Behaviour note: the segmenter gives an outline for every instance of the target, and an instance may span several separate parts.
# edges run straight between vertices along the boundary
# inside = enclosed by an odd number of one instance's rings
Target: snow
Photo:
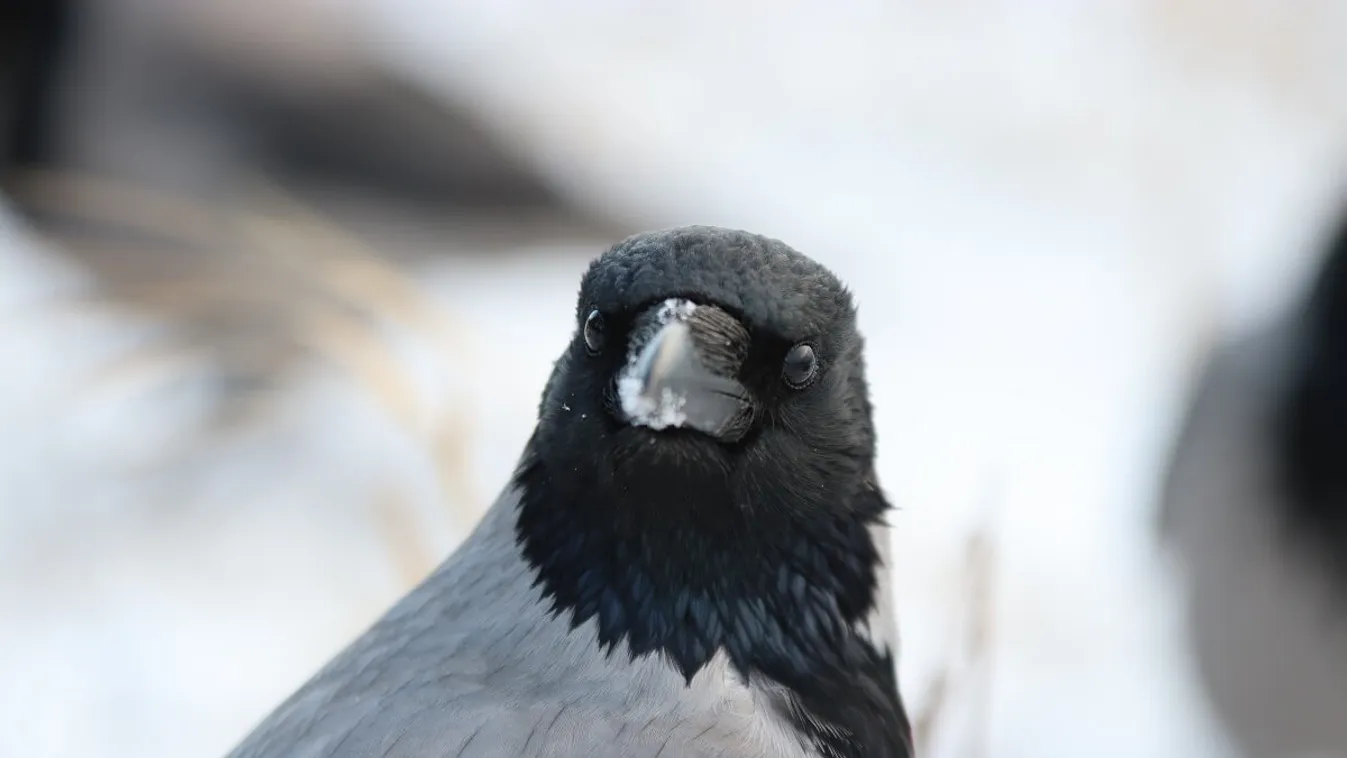
[[[666,387],[662,389],[658,399],[651,397],[643,391],[642,382],[637,376],[625,375],[618,379],[618,391],[624,413],[631,419],[632,423],[648,427],[655,430],[679,427],[687,420],[682,408],[687,400]]]
[[[685,321],[692,316],[697,307],[695,303],[685,299],[669,298],[662,302],[656,316],[656,321],[662,325],[668,324],[673,320]]]

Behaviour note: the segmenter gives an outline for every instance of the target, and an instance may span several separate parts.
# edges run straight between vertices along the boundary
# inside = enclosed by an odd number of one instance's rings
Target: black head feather
[[[558,612],[569,613],[575,625],[597,618],[600,642],[610,651],[624,641],[633,655],[662,654],[690,680],[720,649],[744,677],[766,677],[786,687],[794,701],[782,707],[822,747],[839,756],[907,756],[908,728],[887,651],[878,651],[855,630],[874,607],[879,556],[869,530],[889,508],[873,480],[874,435],[854,306],[846,288],[825,268],[778,241],[748,233],[708,227],[689,227],[635,236],[616,245],[592,264],[581,283],[574,340],[557,363],[541,403],[539,423],[515,480],[523,495],[518,531],[522,549]],[[653,309],[670,298],[686,298],[714,315],[705,333],[724,343],[717,361],[731,367],[749,399],[744,428],[723,440],[686,429],[656,430],[628,423],[615,403],[614,378],[628,359],[628,345]],[[813,347],[820,366],[815,380],[802,390],[782,382],[782,358],[800,342]],[[605,350],[587,348],[582,326],[595,310],[605,317]]]
[[[1343,217],[1332,235],[1302,311],[1297,316],[1295,358],[1274,423],[1277,471],[1287,495],[1289,524],[1297,534],[1308,539],[1339,570],[1347,575],[1347,216]]]

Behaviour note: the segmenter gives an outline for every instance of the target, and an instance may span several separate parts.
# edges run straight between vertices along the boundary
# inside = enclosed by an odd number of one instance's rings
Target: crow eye
[[[586,318],[583,329],[583,335],[587,349],[591,355],[599,353],[603,348],[605,340],[605,329],[604,318],[598,310],[593,310]]]
[[[795,389],[802,389],[815,379],[818,368],[818,362],[813,347],[808,344],[802,343],[791,348],[786,355],[783,365],[783,378],[788,385]]]

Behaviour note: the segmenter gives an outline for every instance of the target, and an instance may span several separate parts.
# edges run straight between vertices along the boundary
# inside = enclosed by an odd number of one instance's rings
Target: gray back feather
[[[464,544],[431,576],[282,705],[231,754],[231,758],[315,758],[445,756],[573,756],[637,758],[644,756],[779,756],[786,758],[813,755],[772,709],[773,689],[741,681],[720,655],[688,684],[657,655],[632,661],[622,645],[607,657],[597,646],[593,621],[570,631],[568,617],[552,618],[515,543],[514,527],[519,497],[507,490]]]

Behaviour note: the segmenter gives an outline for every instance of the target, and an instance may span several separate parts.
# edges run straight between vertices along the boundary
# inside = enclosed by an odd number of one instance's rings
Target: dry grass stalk
[[[990,507],[995,505],[994,491],[988,498],[988,516],[965,541],[962,565],[963,592],[956,610],[957,626],[963,632],[954,638],[944,663],[931,682],[913,718],[913,727],[918,754],[931,755],[937,746],[948,739],[957,739],[960,743],[960,753],[975,758],[988,756],[990,748],[991,697],[995,642],[996,616],[995,582],[997,559],[995,532]],[[961,729],[945,738],[942,731],[956,725],[949,718],[957,703],[966,704],[966,721]]]
[[[67,304],[81,311],[106,306],[109,298],[146,312],[169,327],[157,340],[132,349],[90,372],[82,387],[106,387],[109,383],[174,378],[174,372],[209,366],[213,353],[218,367],[252,377],[244,397],[228,397],[230,407],[241,406],[245,412],[222,414],[234,422],[200,432],[198,441],[208,440],[244,422],[257,423],[283,377],[303,363],[322,362],[351,380],[425,450],[434,463],[444,501],[461,506],[477,502],[467,462],[471,427],[459,406],[439,419],[417,390],[414,378],[395,354],[382,329],[386,323],[409,328],[420,339],[428,340],[439,355],[458,356],[470,349],[444,310],[424,296],[418,286],[379,254],[278,189],[263,184],[253,195],[262,212],[233,208],[219,209],[122,181],[42,170],[18,177],[11,187],[25,207],[166,241],[167,252],[133,246],[117,248],[71,235],[56,236],[55,242],[94,267],[102,290]],[[402,498],[388,496],[375,505],[381,523],[407,525],[416,521]],[[399,526],[395,554],[420,555],[404,538],[416,530]],[[476,514],[451,507],[455,522],[465,527]],[[421,574],[421,568],[406,568],[406,576]]]

